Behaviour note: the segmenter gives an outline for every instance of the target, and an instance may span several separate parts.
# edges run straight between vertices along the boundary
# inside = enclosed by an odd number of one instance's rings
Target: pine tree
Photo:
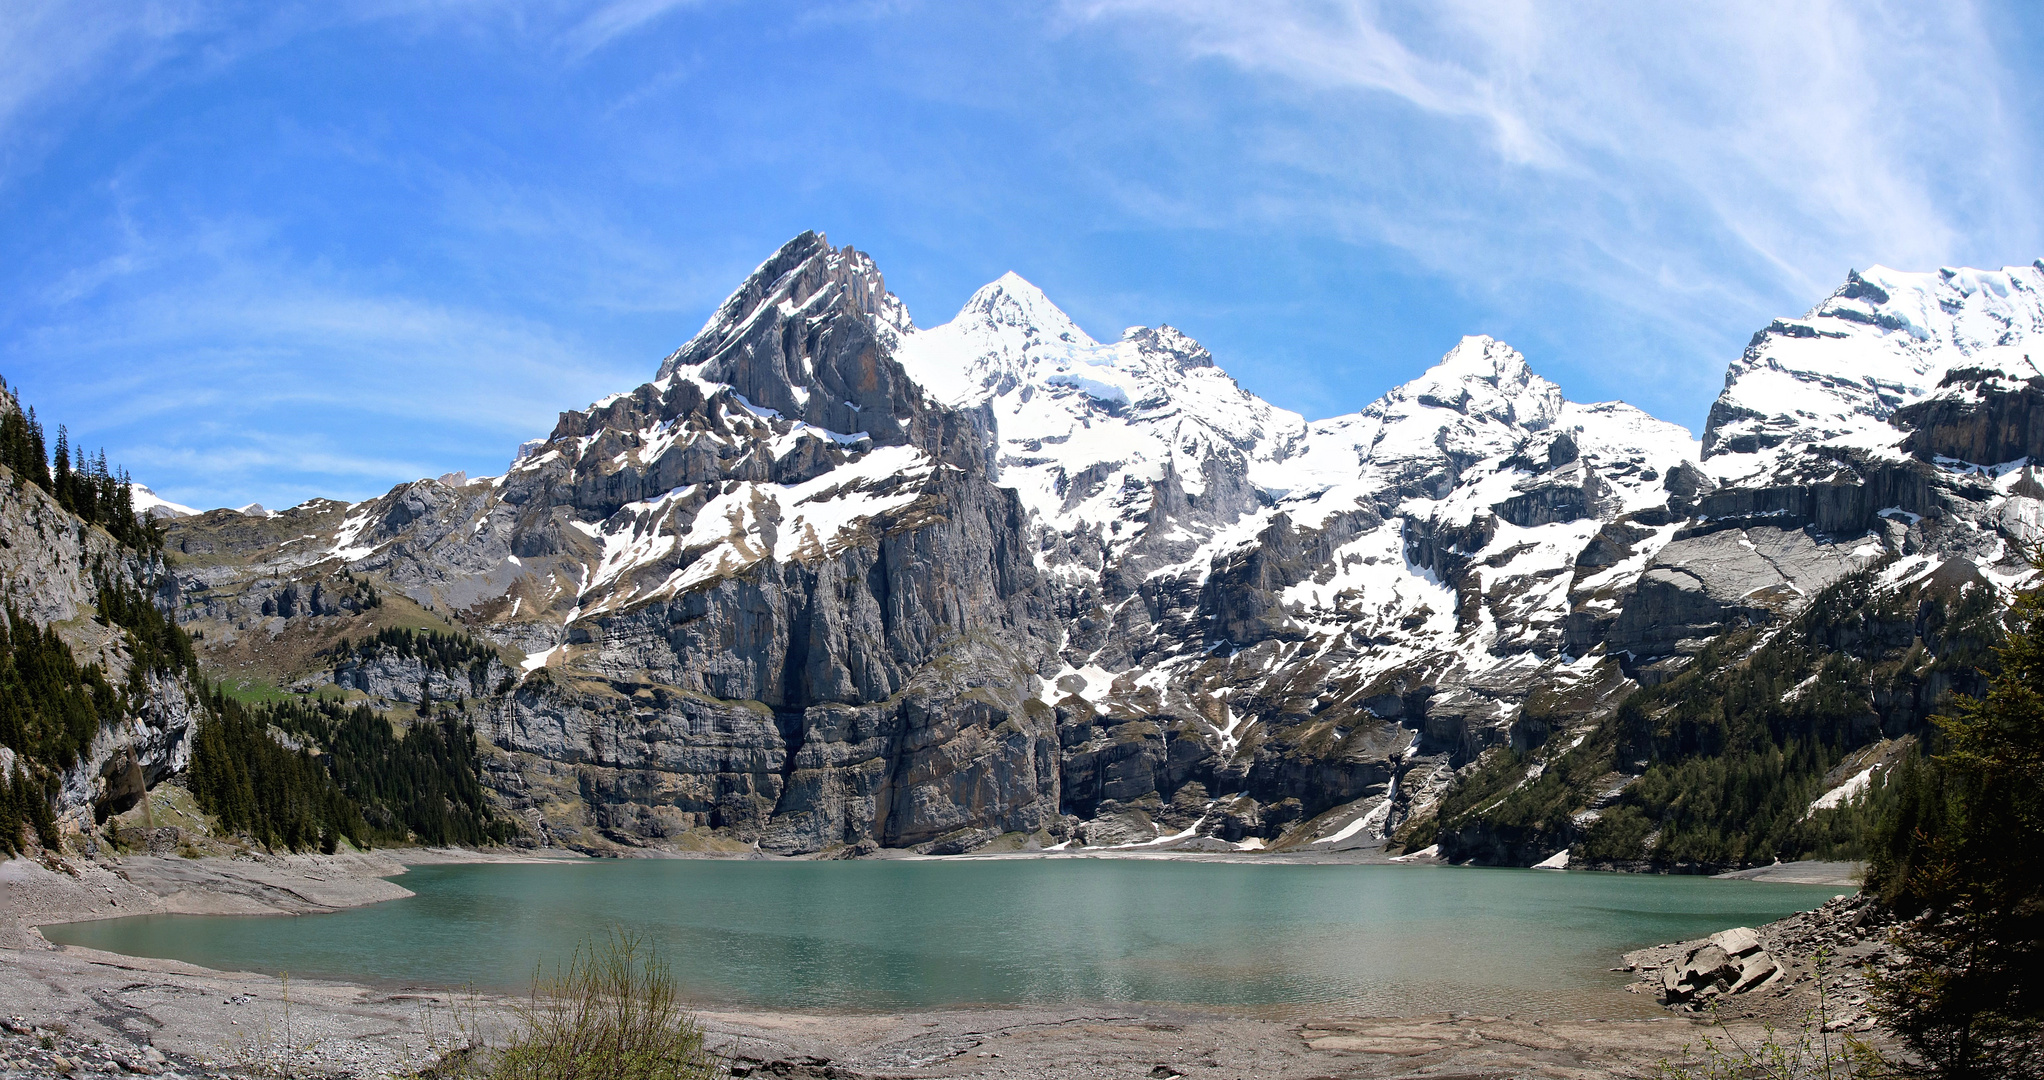
[[[31,466],[34,471],[30,479],[46,490],[50,489],[51,481],[48,468],[48,454],[43,429],[34,409],[30,407],[27,413],[28,434],[32,447]]]
[[[53,481],[51,492],[62,507],[75,512],[75,503],[72,493],[72,472],[67,428],[59,424],[52,463]]]
[[[2044,1078],[2044,590],[2020,596],[2011,613],[2012,633],[1998,652],[2001,668],[1984,698],[1960,698],[1952,715],[1935,718],[1940,742],[1933,757],[1900,770],[1901,796],[1879,835],[1868,883],[1901,913],[1914,918],[1893,936],[1900,963],[1877,981],[1879,1015],[1920,1057],[1922,1074],[1945,1078]]]
[[[133,482],[126,470],[112,467],[103,448],[89,455],[82,447],[72,445],[67,429],[59,425],[55,448],[46,451],[43,429],[33,407],[0,415],[0,463],[13,473],[16,487],[34,484],[50,494],[61,506],[90,524],[102,526],[122,544],[143,552],[161,551],[165,529],[155,520],[138,517],[134,511]]]

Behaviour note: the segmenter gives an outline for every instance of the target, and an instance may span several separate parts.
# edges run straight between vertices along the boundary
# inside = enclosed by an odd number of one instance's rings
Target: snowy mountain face
[[[1858,275],[1800,319],[1773,321],[1731,366],[1704,431],[1702,467],[1710,478],[1695,500],[1696,519],[1642,581],[1659,598],[1660,626],[1621,628],[1651,648],[1704,637],[1727,620],[1785,614],[1834,579],[1868,561],[1898,555],[1919,578],[1955,556],[2006,586],[2029,573],[2011,543],[2034,535],[2037,510],[2031,460],[2044,452],[2044,430],[2029,434],[2044,416],[2044,378],[2030,356],[2044,356],[2044,265],[1988,271],[1949,268],[1932,273],[1904,273],[1877,267]],[[1735,540],[1755,554],[1743,556],[1728,546]]]
[[[1484,741],[1539,679],[1577,679],[1565,643],[1581,551],[1614,519],[1668,505],[1667,476],[1696,458],[1688,433],[1621,404],[1575,405],[1503,342],[1469,337],[1427,373],[1356,414],[1310,424],[1241,390],[1198,345],[1171,328],[1133,328],[1113,345],[1094,342],[1035,288],[1011,274],[979,291],[950,323],[906,335],[899,353],[908,372],[950,405],[988,410],[1000,442],[1001,484],[1012,485],[1033,512],[1040,561],[1051,572],[1068,625],[1056,685],[1069,748],[1112,755],[1133,744],[1115,724],[1078,724],[1088,716],[1168,718],[1151,762],[1110,762],[1138,773],[1168,771],[1172,739],[1218,741],[1207,756],[1202,786],[1250,792],[1205,811],[1210,820],[1260,818],[1262,805],[1292,798],[1279,763],[1301,737],[1343,742],[1348,728],[1369,728],[1360,759],[1343,751],[1335,796],[1388,791],[1396,767],[1383,748],[1433,750],[1441,766]],[[1233,702],[1265,702],[1306,672],[1339,692],[1317,696],[1306,717],[1237,715]],[[1405,687],[1427,687],[1436,746],[1420,748],[1385,720],[1414,720]],[[1370,836],[1397,823],[1387,811]],[[1589,592],[1610,589],[1589,574]]]
[[[135,484],[132,488],[133,506],[136,513],[155,519],[172,518],[191,516],[200,512],[192,508],[163,499],[145,485]]]
[[[2044,264],[1990,271],[1948,268],[1934,273],[1904,273],[1880,267],[1850,276],[1845,286],[1797,320],[1777,320],[1758,334],[1727,374],[1725,389],[1711,410],[1703,448],[1713,474],[1726,481],[1747,481],[1770,473],[1801,448],[1822,443],[1880,448],[1894,443],[1894,415],[1938,393],[1955,369],[1992,370],[2018,382],[2044,374],[2030,356],[2044,357]]]
[[[1216,529],[1258,506],[1259,492],[1250,475],[1304,435],[1304,421],[1241,390],[1197,343],[1170,327],[1132,327],[1112,345],[1095,342],[1033,286],[1012,273],[978,291],[950,323],[905,335],[896,354],[912,377],[947,405],[986,413],[997,435],[1000,483],[1014,487],[1034,513],[1037,527],[1057,537],[1043,546],[1046,564],[1072,585],[1097,584],[1108,566],[1144,567],[1183,561]]]
[[[751,845],[788,853],[887,846],[962,851],[1004,835],[1024,844],[1346,847],[1381,842],[1493,747],[1536,747],[1589,726],[1632,689],[1668,678],[1727,626],[1778,624],[1839,576],[1904,558],[1920,574],[1962,552],[1989,575],[2011,575],[2006,538],[2036,525],[2043,489],[2009,450],[2044,432],[2044,377],[2017,362],[2040,322],[2038,270],[1859,275],[1804,320],[1774,323],[1734,366],[1703,441],[1621,403],[1574,404],[1502,341],[1467,337],[1424,374],[1353,414],[1310,423],[1240,388],[1195,341],[1166,325],[1094,340],[1032,285],[1011,273],[979,290],[948,323],[919,329],[866,255],[805,233],[765,262],[647,384],[568,414],[497,478],[418,481],[364,504],[311,503],[260,519],[221,510],[171,523],[172,549],[187,552],[189,611],[215,650],[255,635],[314,635],[317,616],[265,617],[280,588],[365,577],[505,649],[509,677],[464,704],[498,755],[498,792],[548,842],[596,847]],[[341,676],[312,669],[276,677],[314,684]]]
[[[1770,857],[1756,817],[1712,822],[1717,840],[1667,840],[1670,807],[1635,783],[1656,767],[1663,787],[1684,790],[1663,762],[1722,752],[1729,725],[1754,724],[1786,750],[1817,755],[1802,767],[1784,766],[1774,798],[1808,786],[1810,801],[1797,827],[1878,785],[1958,693],[1982,694],[1980,667],[1999,638],[2002,604],[2036,578],[2022,546],[2037,541],[2044,494],[2032,464],[2044,450],[2044,381],[2033,359],[2044,352],[2044,263],[1992,271],[1949,268],[1919,275],[1876,268],[1858,275],[1800,319],[1774,321],[1731,366],[1704,433],[1701,474],[1685,474],[1684,510],[1666,541],[1633,557],[1629,594],[1611,619],[1580,619],[1582,633],[1637,682],[1668,687],[1629,698],[1628,709],[1582,712],[1569,722],[1570,739],[1533,747],[1520,764],[1462,792],[1484,809],[1438,821],[1438,848],[1449,857],[1522,864],[1575,854],[1619,865],[1720,865]],[[1577,778],[1567,790],[1522,795],[1544,773]],[[1755,773],[1758,758],[1720,766]],[[1528,804],[1538,799],[1540,820],[1529,825]]]

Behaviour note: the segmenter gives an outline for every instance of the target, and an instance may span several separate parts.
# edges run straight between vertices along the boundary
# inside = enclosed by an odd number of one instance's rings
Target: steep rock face
[[[1759,332],[1728,372],[1725,389],[1712,407],[1704,435],[1704,457],[1719,477],[1748,477],[1768,472],[1801,447],[1873,433],[1878,438],[1895,412],[1930,395],[1947,371],[1961,366],[2004,370],[2023,378],[2038,373],[2027,357],[2044,343],[2044,265],[1989,271],[1947,268],[1933,273],[1904,273],[1880,267],[1849,275],[1846,284],[1800,319],[1778,319]]]
[[[1029,284],[1011,274],[979,291],[950,324],[918,331],[863,255],[805,234],[766,261],[647,385],[568,414],[499,478],[422,480],[354,507],[315,503],[259,519],[220,511],[176,521],[173,544],[192,560],[186,589],[218,641],[316,632],[317,618],[280,615],[285,580],[343,598],[358,573],[504,645],[520,681],[477,706],[482,733],[511,757],[494,775],[543,836],[671,844],[702,833],[788,852],[870,844],[955,846],[1007,831],[1147,843],[1167,834],[1265,842],[1346,803],[1372,818],[1352,839],[1380,838],[1455,766],[1505,736],[1521,700],[1542,683],[1603,682],[1567,643],[1582,548],[1629,515],[1662,521],[1693,451],[1685,433],[1621,405],[1573,405],[1502,342],[1468,338],[1431,371],[1354,416],[1310,424],[1241,390],[1197,343],[1168,327],[1131,329],[1110,345],[1092,340]],[[392,702],[407,700],[398,678],[352,669],[330,677]],[[1583,587],[1607,603],[1624,585],[1590,580]]]
[[[1966,462],[1995,463],[2044,457],[2044,376],[2024,374],[2012,375],[1999,369],[1975,367],[1950,369],[1939,382],[1936,393],[1897,410],[1891,422],[1909,432],[1901,447],[1923,461],[1946,459]]]
[[[83,522],[36,485],[18,482],[9,470],[0,466],[0,597],[28,625],[54,628],[81,665],[98,664],[115,686],[128,686],[133,657],[123,631],[98,619],[98,590],[101,579],[131,583],[165,607],[175,606],[179,592],[162,559],[124,547],[102,528]],[[199,709],[196,689],[179,677],[146,671],[139,678],[139,692],[125,696],[125,713],[110,722],[104,715],[96,736],[59,780],[56,808],[62,830],[91,842],[91,825],[100,814],[128,809],[147,787],[188,767]],[[17,760],[14,748],[0,747],[0,770],[11,772]],[[0,413],[16,412],[20,407],[11,395],[0,389]]]
[[[1957,556],[2020,574],[2009,541],[2026,539],[2034,522],[2015,487],[2025,481],[2038,374],[2029,352],[2044,352],[2044,265],[1991,271],[1955,270],[1913,275],[1880,268],[1849,276],[1846,285],[1799,320],[1777,320],[1758,334],[1730,371],[1704,432],[1702,465],[1716,483],[1693,498],[1693,518],[1655,558],[1608,636],[1612,648],[1650,658],[1691,650],[1724,627],[1779,620],[1844,573],[1893,554],[1939,559]]]
[[[373,658],[349,658],[335,664],[327,675],[330,685],[346,690],[354,690],[384,701],[417,705],[426,700],[455,701],[465,698],[484,698],[504,687],[512,672],[501,661],[494,658],[479,664],[452,668],[433,665],[415,657],[381,656]],[[299,685],[306,690],[318,689],[327,680],[309,680]]]
[[[1355,415],[1309,424],[1240,390],[1194,342],[1170,328],[1133,328],[1112,346],[1095,343],[1029,284],[1010,274],[977,293],[951,323],[904,336],[905,366],[947,401],[988,411],[1002,441],[1002,474],[1034,512],[1040,556],[1060,590],[1067,630],[1057,704],[1066,759],[1066,810],[1082,818],[1111,815],[1124,842],[1182,833],[1273,840],[1308,819],[1362,798],[1350,816],[1375,816],[1349,838],[1382,838],[1411,802],[1393,803],[1401,774],[1440,776],[1505,735],[1520,701],[1545,680],[1578,681],[1588,669],[1565,651],[1575,557],[1603,527],[1636,512],[1666,524],[1670,495],[1662,481],[1695,458],[1685,432],[1619,404],[1574,405],[1505,344],[1486,338],[1467,338],[1435,368]],[[1206,793],[1198,814],[1172,819],[1192,784]]]
[[[301,573],[362,572],[512,649],[520,680],[478,707],[480,731],[511,759],[499,774],[515,808],[535,815],[545,834],[593,844],[663,842],[694,829],[778,851],[807,852],[838,844],[939,844],[947,835],[1035,831],[1057,817],[1056,730],[1035,678],[1059,642],[1048,593],[1028,550],[1026,513],[1012,492],[992,484],[982,418],[929,401],[891,356],[908,322],[867,256],[805,233],[766,261],[651,383],[562,416],[551,436],[526,446],[504,477],[416,482],[349,509],[328,527]],[[177,523],[179,545],[218,544],[197,519]],[[578,769],[573,794],[559,792],[561,762]],[[217,593],[245,586],[224,580],[200,582]],[[336,672],[358,688],[369,672]],[[275,566],[270,554],[242,564]]]
[[[1048,708],[1033,700],[1035,670],[1056,642],[1045,593],[1022,545],[1026,521],[1012,494],[991,485],[973,418],[926,402],[885,348],[902,323],[868,259],[804,236],[754,274],[696,340],[661,366],[666,405],[655,417],[571,416],[503,481],[504,502],[557,506],[571,476],[570,505],[602,520],[566,522],[601,550],[546,661],[561,674],[512,697],[517,720],[498,729],[505,748],[559,758],[555,741],[524,742],[519,733],[575,721],[628,733],[648,718],[629,701],[643,689],[744,704],[713,710],[744,749],[743,760],[661,760],[656,737],[614,739],[591,763],[620,771],[708,769],[707,774],[676,778],[678,819],[786,852],[843,844],[922,845],[959,831],[1031,832],[1056,816],[1055,736]],[[617,482],[592,504],[588,472],[629,477],[639,462],[658,478]],[[618,500],[667,486],[656,499]],[[532,713],[561,715],[536,726]]]

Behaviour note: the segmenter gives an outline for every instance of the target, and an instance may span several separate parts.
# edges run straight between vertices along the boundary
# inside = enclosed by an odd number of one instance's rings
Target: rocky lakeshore
[[[6,900],[0,918],[0,1000],[7,1002],[0,1038],[0,1076],[49,1076],[91,1073],[207,1077],[293,1074],[379,1076],[409,1073],[474,1039],[490,1039],[507,1024],[509,1000],[426,989],[278,978],[50,945],[34,928],[41,924],[156,912],[305,914],[408,896],[393,880],[412,862],[530,857],[412,850],[391,854],[187,859],[142,856],[97,862],[75,859],[49,866],[19,858],[0,865]],[[1688,1014],[1643,1018],[1615,995],[1610,1012],[1561,1020],[1514,1019],[1507,1000],[1482,1015],[1363,1017],[1141,1005],[1068,1005],[911,1011],[877,1014],[710,1009],[701,1016],[735,1075],[786,1077],[1203,1077],[1650,1076],[1662,1059],[1678,1060],[1709,1030],[1707,1017]],[[1807,914],[1761,929],[1772,955],[1796,956],[1801,944],[1838,932],[1839,918]],[[1732,1023],[1754,1025],[1774,1014],[1748,1010]],[[1627,958],[1637,965],[1653,960],[1646,950]]]
[[[1827,1033],[1850,1032],[1872,1040],[1882,1034],[1869,1010],[1870,990],[1868,972],[1889,959],[1887,936],[1893,922],[1873,899],[1863,894],[1837,898],[1815,909],[1756,928],[1732,928],[1704,939],[1658,945],[1626,954],[1626,968],[1639,976],[1631,991],[1653,995],[1669,1009],[1691,1014],[1706,1014],[1785,1027],[1813,1021]]]
[[[1661,1057],[1679,1057],[1704,1029],[1693,1019],[1530,1021],[1494,1016],[1271,1018],[1152,1006],[1058,1007],[947,1010],[871,1015],[709,1010],[700,1016],[737,1077],[1197,1077],[1649,1076]],[[218,972],[172,963],[66,949],[46,951],[8,950],[0,964],[0,990],[17,1014],[0,1043],[0,1074],[36,1076],[104,1073],[218,1078],[285,1074],[379,1076],[405,1074],[505,1023],[507,1001]]]

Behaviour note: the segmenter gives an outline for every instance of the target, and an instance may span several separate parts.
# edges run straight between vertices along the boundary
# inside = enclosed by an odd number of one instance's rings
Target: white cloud
[[[268,251],[261,227],[212,222],[186,232],[135,239],[135,254],[116,254],[82,271],[92,288],[62,288],[39,322],[12,335],[3,357],[12,376],[52,420],[66,420],[83,443],[107,443],[111,454],[158,491],[181,501],[294,503],[313,494],[357,498],[382,491],[391,484],[453,468],[488,471],[507,463],[517,442],[550,431],[558,412],[651,377],[659,355],[614,356],[539,321],[510,313],[405,294],[323,265],[297,263]],[[81,291],[92,291],[91,303],[65,302]]]
[[[1219,201],[1196,194],[1186,217],[1320,223],[1340,236],[1397,246],[1444,276],[1512,291],[1557,280],[1675,331],[1696,330],[1721,339],[1773,314],[1795,313],[1836,286],[1850,266],[2024,263],[2044,251],[2036,186],[2025,183],[2038,149],[2005,95],[2015,85],[1973,5],[1957,2],[1926,7],[1844,2],[1598,5],[1462,0],[1395,6],[1365,2],[1237,4],[1226,0],[1088,0],[1067,5],[1068,17],[1127,36],[1141,53],[1165,52],[1238,71],[1264,100],[1243,149],[1266,175]],[[1144,191],[1135,205],[1168,203]]]
[[[19,347],[51,364],[90,360],[114,380],[131,371],[143,379],[160,379],[165,369],[177,372],[181,384],[202,387],[221,406],[237,409],[348,404],[382,416],[460,422],[517,434],[548,426],[562,404],[599,396],[621,380],[649,378],[658,357],[639,358],[638,371],[615,361],[594,362],[578,345],[545,327],[504,314],[353,290],[279,267],[267,280],[238,269],[200,279],[183,288],[154,287],[136,297],[30,333]],[[173,392],[131,400],[132,420],[178,411],[183,395]]]
[[[1243,5],[1212,0],[1099,0],[1082,8],[1094,18],[1139,16],[1151,25],[1174,26],[1184,50],[1311,87],[1390,95],[1430,114],[1480,122],[1503,163],[1567,176],[1620,194],[1673,184],[1708,204],[1732,234],[1802,287],[1831,282],[1841,268],[1825,265],[1839,246],[1881,249],[1894,261],[1920,265],[1946,260],[1976,231],[2018,231],[2034,242],[2036,211],[2030,199],[1992,197],[2027,150],[2000,97],[2009,80],[1971,4],[1952,3],[1925,10],[1856,3],[1583,6],[1459,1],[1400,10],[1419,17],[1396,21],[1375,3]]]
[[[676,9],[694,4],[698,0],[612,0],[599,6],[581,19],[565,33],[564,40],[570,56],[578,60],[586,57],[619,37],[635,32]]]
[[[136,77],[167,58],[201,21],[197,5],[179,0],[117,0],[110,2],[55,0],[11,0],[0,19],[0,180],[16,172],[43,149],[48,135],[39,135],[29,122],[42,111],[61,106],[104,81],[121,82]]]

